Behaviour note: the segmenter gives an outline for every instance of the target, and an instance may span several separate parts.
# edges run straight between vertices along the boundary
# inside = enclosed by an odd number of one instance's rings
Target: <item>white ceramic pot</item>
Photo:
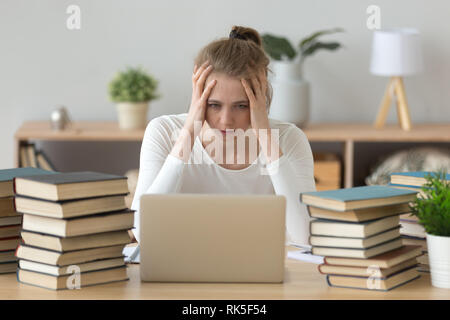
[[[450,237],[436,236],[427,234],[427,243],[432,285],[436,287],[450,289]]]
[[[310,87],[309,82],[303,79],[302,72],[302,66],[300,62],[280,61],[272,61],[271,64],[272,64],[271,68],[275,75],[270,79],[273,89],[273,96],[269,116],[274,119],[293,123],[300,127],[304,127],[307,123],[309,119],[310,107]]]
[[[122,102],[116,104],[118,115],[119,125],[120,129],[126,130],[141,129],[145,129],[147,122],[147,116],[149,108],[149,102],[141,102],[137,103],[131,102]]]

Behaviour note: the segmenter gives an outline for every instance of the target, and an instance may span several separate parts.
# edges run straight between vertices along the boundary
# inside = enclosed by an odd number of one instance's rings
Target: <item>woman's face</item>
[[[239,129],[246,131],[251,126],[250,115],[250,105],[244,88],[239,78],[231,77],[223,73],[215,73],[213,72],[207,77],[206,84],[215,79],[217,82],[211,92],[207,102],[205,119],[211,128],[223,131],[230,129],[234,130]]]

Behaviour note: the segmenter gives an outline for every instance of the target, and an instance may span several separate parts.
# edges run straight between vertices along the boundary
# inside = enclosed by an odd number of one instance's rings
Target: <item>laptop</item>
[[[143,194],[140,199],[140,271],[141,281],[164,282],[195,282],[278,283],[283,282],[285,257],[285,221],[286,197],[276,195],[242,195],[220,194]]]

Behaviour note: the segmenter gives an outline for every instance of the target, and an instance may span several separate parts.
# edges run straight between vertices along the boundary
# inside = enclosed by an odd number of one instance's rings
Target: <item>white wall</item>
[[[450,10],[450,2],[442,0],[438,1],[366,1],[360,0],[338,1],[300,1],[296,0],[260,1],[225,0],[221,1],[201,0],[182,1],[116,0],[38,0],[0,0],[0,168],[13,167],[13,134],[24,120],[46,120],[55,106],[61,104],[67,106],[74,120],[116,120],[114,105],[108,101],[107,84],[116,71],[127,65],[142,65],[160,81],[162,99],[152,102],[149,119],[164,114],[186,112],[190,100],[192,61],[199,49],[210,41],[227,36],[233,24],[250,26],[258,30],[286,36],[296,44],[304,36],[322,28],[341,27],[347,31],[327,38],[342,41],[346,48],[333,53],[321,52],[307,60],[304,76],[312,82],[312,106],[311,121],[370,122],[374,121],[387,79],[371,75],[368,71],[372,33],[366,27],[366,7],[372,3],[381,6],[381,27],[417,27],[422,35],[426,71],[422,74],[404,79],[413,122],[450,122],[450,50],[448,14]],[[100,167],[107,171],[119,171],[117,163],[127,166],[137,166],[140,146],[125,147],[119,155],[111,147],[89,146],[89,152],[84,153],[82,144],[64,148],[64,154],[59,153],[61,145],[45,144],[61,170],[77,170],[91,161],[84,154],[106,162]],[[69,31],[66,27],[66,7],[74,3],[81,7],[81,30]],[[397,121],[392,109],[388,121]],[[104,158],[106,154],[117,155],[117,159]],[[108,167],[111,160],[116,162]]]

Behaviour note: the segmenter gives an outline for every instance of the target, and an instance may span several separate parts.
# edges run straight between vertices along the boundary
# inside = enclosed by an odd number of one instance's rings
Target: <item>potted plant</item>
[[[117,73],[116,75],[109,84],[109,91],[110,99],[117,103],[116,106],[118,114],[119,126],[122,129],[144,129],[147,123],[147,116],[149,108],[149,102],[159,97],[159,96],[156,92],[158,81],[148,74],[140,67],[136,68],[129,67],[125,70]]]
[[[309,82],[303,78],[303,65],[306,58],[321,50],[336,50],[342,46],[337,42],[324,42],[318,41],[319,36],[343,31],[343,29],[335,28],[336,29],[318,31],[301,40],[298,45],[297,51],[288,39],[270,34],[262,34],[263,47],[272,60],[272,69],[276,76],[271,81],[273,89],[273,97],[270,112],[271,117],[276,119],[293,123],[301,127],[305,126],[309,118],[309,103],[310,89]]]
[[[450,181],[447,181],[445,172],[441,172],[426,176],[427,183],[422,186],[423,195],[417,197],[410,207],[412,214],[418,217],[419,223],[424,226],[426,233],[432,285],[441,288],[450,288]]]

